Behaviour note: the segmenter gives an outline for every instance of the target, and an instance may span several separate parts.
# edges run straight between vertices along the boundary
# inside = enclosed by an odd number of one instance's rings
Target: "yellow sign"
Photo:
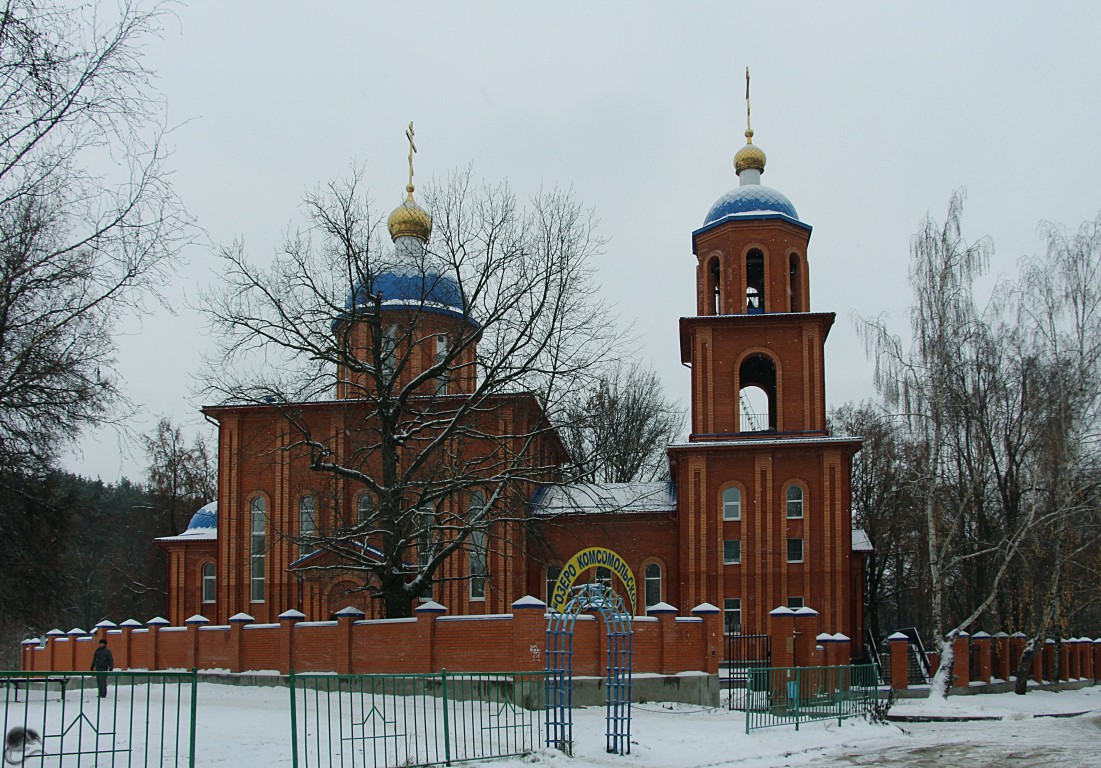
[[[620,581],[626,590],[630,602],[631,614],[634,615],[637,602],[637,588],[634,574],[623,558],[612,550],[599,547],[591,547],[578,552],[563,566],[553,588],[549,602],[550,611],[560,612],[565,608],[568,592],[583,572],[596,567],[607,567]]]

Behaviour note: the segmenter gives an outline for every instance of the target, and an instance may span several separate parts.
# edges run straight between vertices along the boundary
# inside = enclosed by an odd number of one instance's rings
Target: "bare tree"
[[[574,464],[573,476],[579,481],[609,483],[668,480],[667,446],[678,437],[684,422],[684,411],[668,399],[655,372],[636,363],[629,368],[618,365],[596,382],[594,389],[585,393],[568,409],[564,433]]]
[[[224,402],[259,403],[277,413],[291,438],[275,449],[304,461],[318,478],[331,478],[332,513],[304,543],[333,555],[332,563],[314,567],[358,571],[389,616],[407,616],[411,599],[448,576],[441,566],[463,549],[484,563],[488,549],[503,552],[526,518],[524,510],[535,483],[553,481],[567,458],[554,426],[568,417],[572,397],[589,386],[618,349],[618,335],[596,292],[589,260],[602,246],[590,214],[563,192],[540,193],[523,207],[507,187],[478,186],[467,171],[428,191],[426,206],[434,218],[432,237],[422,244],[403,237],[385,245],[361,193],[359,174],[305,198],[307,226],[292,235],[266,270],[248,259],[241,244],[223,250],[226,286],[207,301],[215,326],[225,334],[209,391]],[[325,432],[314,417],[321,402],[341,410],[342,434]]]
[[[49,464],[59,448],[85,426],[104,422],[122,398],[114,366],[113,326],[122,312],[138,310],[146,290],[164,278],[190,224],[167,182],[162,144],[163,105],[141,60],[140,49],[158,30],[164,11],[124,1],[113,16],[101,7],[9,0],[0,9],[0,465],[19,471],[38,471]]]
[[[202,505],[216,498],[217,488],[216,469],[205,444],[197,435],[189,446],[186,442],[181,429],[167,418],[162,418],[152,433],[141,438],[148,458],[147,479],[147,492],[163,528],[161,535],[177,535],[182,532],[191,515]]]
[[[990,330],[975,307],[972,289],[974,279],[985,270],[992,248],[986,240],[966,244],[961,233],[962,193],[953,194],[943,226],[928,217],[912,241],[910,279],[915,298],[910,313],[910,343],[907,349],[882,320],[864,321],[861,332],[876,360],[876,384],[889,407],[900,408],[916,450],[911,479],[923,520],[932,628],[941,659],[933,685],[935,691],[946,692],[951,683],[952,641],[988,610],[1023,539],[1035,519],[1032,513],[1012,526],[972,535],[986,500],[990,456],[972,405],[983,395],[984,367],[990,347]],[[977,598],[957,607],[960,613],[954,618],[950,603],[954,575],[978,558],[988,561],[991,569]]]

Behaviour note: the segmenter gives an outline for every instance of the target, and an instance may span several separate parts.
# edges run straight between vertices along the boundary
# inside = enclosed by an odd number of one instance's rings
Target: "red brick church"
[[[597,546],[617,553],[637,580],[636,615],[661,602],[686,610],[706,602],[722,609],[727,626],[768,633],[777,606],[815,609],[821,629],[859,640],[863,635],[863,567],[868,538],[852,528],[850,473],[859,438],[830,435],[826,421],[824,345],[835,314],[810,311],[810,229],[785,195],[760,183],[766,159],[746,129],[747,142],[734,157],[739,184],[716,201],[691,236],[696,278],[695,314],[679,320],[681,359],[691,369],[691,420],[688,441],[668,446],[671,483],[579,486],[529,483],[515,513],[529,520],[500,522],[493,549],[459,548],[448,558],[429,596],[455,614],[507,614],[513,601],[530,594],[548,601],[562,567],[577,552]],[[210,406],[203,412],[219,426],[218,500],[197,512],[185,534],[158,540],[169,556],[169,622],[179,626],[196,613],[221,624],[240,611],[266,623],[292,608],[320,620],[351,604],[372,618],[384,616],[383,607],[363,590],[362,576],[341,569],[334,553],[305,549],[299,541],[315,528],[351,522],[370,500],[347,483],[321,489],[306,456],[285,449],[284,411],[262,404]],[[398,273],[375,280],[392,323],[399,324],[412,312],[431,303],[437,337],[469,331],[461,294],[444,280],[428,290]],[[300,405],[295,415],[339,441],[363,406],[339,385],[332,400]],[[431,234],[432,218],[413,201],[411,184],[407,200],[390,216],[389,227],[398,252],[423,246]],[[544,418],[535,397],[501,396],[484,430],[519,419],[530,423]],[[536,445],[525,448],[549,465],[569,458],[550,428]],[[468,364],[447,380],[448,396],[462,397],[476,386]],[[354,311],[333,319],[334,334],[366,334]],[[414,350],[403,376],[417,377],[438,349]],[[624,588],[619,572],[598,564],[588,573]],[[555,521],[542,529],[538,548],[529,537],[541,518]],[[355,375],[344,371],[340,380],[355,384]],[[342,442],[334,451],[355,449]]]

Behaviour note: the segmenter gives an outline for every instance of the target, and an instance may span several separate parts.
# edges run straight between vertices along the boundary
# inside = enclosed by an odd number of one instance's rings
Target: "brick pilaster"
[[[229,617],[230,635],[229,643],[230,647],[230,672],[243,672],[243,661],[241,657],[242,635],[244,626],[255,621],[252,616],[243,612],[239,612]],[[338,673],[343,671],[338,669]]]
[[[187,669],[195,669],[199,667],[199,629],[210,622],[205,616],[196,614],[185,620],[185,624],[187,628],[187,642],[186,663]]]
[[[352,674],[354,670],[353,645],[353,629],[355,622],[362,619],[365,614],[360,610],[352,606],[348,606],[335,613],[338,624],[338,651],[336,673],[341,674]]]
[[[988,633],[981,631],[974,634],[971,639],[972,646],[971,650],[977,657],[976,670],[977,674],[976,681],[989,684],[992,676],[992,649],[991,645],[992,639]]]
[[[718,607],[705,602],[692,609],[693,616],[703,619],[703,623],[706,672],[710,674],[717,674],[723,654],[723,631],[722,612]]]
[[[909,637],[901,632],[897,632],[887,637],[890,655],[890,668],[889,677],[892,690],[904,690],[908,688],[909,684]]]
[[[305,619],[305,614],[295,609],[290,609],[278,615],[280,626],[279,649],[279,669],[282,674],[288,674],[294,669],[295,651],[295,633],[297,623]]]
[[[436,619],[447,612],[447,607],[433,601],[427,601],[414,610],[417,618],[416,627],[417,642],[420,652],[417,657],[425,660],[426,668],[420,671],[429,672],[435,672],[437,663],[436,644]]]
[[[647,614],[658,619],[657,660],[657,671],[662,674],[668,674],[675,663],[674,642],[675,620],[677,609],[673,606],[663,601],[647,608]]]
[[[546,628],[545,618],[547,607],[543,600],[527,595],[512,603],[512,654],[515,666],[510,667],[519,671],[526,670],[540,670],[544,668],[545,662],[542,655]]]

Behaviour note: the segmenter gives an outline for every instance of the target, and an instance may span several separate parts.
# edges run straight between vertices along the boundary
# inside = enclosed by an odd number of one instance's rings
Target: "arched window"
[[[794,484],[788,487],[786,498],[786,513],[788,518],[804,518],[804,494],[801,486]]]
[[[265,598],[265,564],[266,542],[266,502],[263,497],[257,496],[251,500],[250,575],[250,601],[255,602],[263,602]]]
[[[486,529],[478,527],[471,531],[469,560],[470,564],[470,596],[472,600],[481,600],[485,598],[486,574]],[[480,493],[474,493],[471,498],[469,515],[468,519],[472,521],[481,517],[484,499]]]
[[[645,606],[648,608],[662,601],[661,583],[662,577],[660,564],[656,563],[649,563],[644,570],[645,596]]]
[[[203,565],[201,572],[201,594],[203,603],[214,603],[216,600],[216,571],[214,563],[210,562]]]
[[[434,362],[436,366],[444,364],[447,358],[449,342],[447,334],[437,334],[435,338],[436,348]],[[436,377],[437,387],[437,393],[446,396],[449,392],[450,372],[446,369]]]
[[[299,551],[301,556],[307,555],[316,550],[316,534],[317,530],[316,519],[316,507],[315,496],[304,496],[300,499],[299,510]]]
[[[735,487],[729,487],[724,490],[722,494],[722,504],[723,520],[737,521],[741,519],[741,493],[739,488]]]
[[[712,315],[717,315],[722,314],[721,293],[721,274],[720,259],[717,257],[712,257],[708,263],[707,270],[707,296],[708,306]]]
[[[801,281],[799,271],[800,258],[798,254],[792,253],[789,258],[789,290],[790,312],[801,312],[805,311],[802,300]]]
[[[739,368],[739,430],[745,432],[773,431],[777,429],[777,375],[775,363],[769,356],[762,354],[753,354],[744,359]]]
[[[759,250],[753,249],[746,256],[745,263],[746,285],[746,312],[752,314],[765,312],[765,285],[764,254]]]
[[[366,522],[369,518],[372,510],[372,499],[369,493],[365,492],[358,497],[357,502],[357,523],[362,524]]]

